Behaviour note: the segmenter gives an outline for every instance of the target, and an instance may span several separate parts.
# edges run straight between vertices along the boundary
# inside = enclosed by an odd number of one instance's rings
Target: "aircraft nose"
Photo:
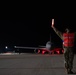
[[[51,48],[51,44],[49,43],[48,44],[47,42],[46,47],[49,51]]]

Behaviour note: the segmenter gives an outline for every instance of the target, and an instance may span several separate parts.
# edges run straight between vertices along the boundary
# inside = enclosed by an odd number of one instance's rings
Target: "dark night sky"
[[[74,32],[76,30],[75,26],[76,22],[75,24],[75,19],[73,18],[76,18],[74,13],[73,12],[75,11],[72,11],[72,13],[69,11],[71,11],[70,7],[68,11],[64,11],[63,9],[63,11],[59,9],[59,10],[49,8],[45,6],[44,8],[42,7],[37,8],[37,6],[35,9],[35,6],[33,10],[31,6],[30,10],[29,8],[25,9],[25,13],[23,9],[25,8],[21,9],[23,10],[20,9],[11,10],[12,8],[10,9],[10,13],[9,18],[6,12],[6,14],[2,14],[6,17],[4,20],[4,18],[0,20],[0,47],[6,45],[10,45],[14,46],[12,45],[28,46],[32,46],[45,45],[48,40],[49,42],[50,38],[50,34],[51,34],[52,42],[56,43],[57,45],[59,44],[60,46],[62,41],[61,40],[55,33],[52,29],[51,26],[51,19],[54,18],[55,20],[55,27],[59,29],[59,30],[63,32],[66,27],[70,27]],[[17,11],[16,13],[15,10]],[[21,11],[21,13],[19,12]]]

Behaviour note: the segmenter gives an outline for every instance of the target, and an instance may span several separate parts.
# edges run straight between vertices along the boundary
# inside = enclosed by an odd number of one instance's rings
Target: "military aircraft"
[[[52,54],[58,54],[63,53],[63,49],[61,48],[55,48],[53,44],[54,43],[52,43],[49,41],[48,41],[45,46],[40,46],[40,45],[37,47],[30,47],[18,46],[14,46],[14,48],[18,49],[19,53],[21,53],[19,49],[32,49],[34,53],[36,53],[41,54],[39,53],[43,54],[47,54],[45,53]]]

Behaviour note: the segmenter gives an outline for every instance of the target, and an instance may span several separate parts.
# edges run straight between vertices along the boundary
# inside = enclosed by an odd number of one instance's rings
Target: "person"
[[[75,72],[72,71],[73,67],[74,53],[74,47],[75,37],[76,33],[75,32],[71,32],[69,28],[67,28],[66,27],[65,32],[62,32],[57,29],[54,25],[54,19],[52,19],[52,25],[51,26],[56,33],[61,39],[63,41],[62,45],[63,43],[63,47],[64,53],[63,54],[64,58],[64,62],[66,70],[68,74],[73,74]]]

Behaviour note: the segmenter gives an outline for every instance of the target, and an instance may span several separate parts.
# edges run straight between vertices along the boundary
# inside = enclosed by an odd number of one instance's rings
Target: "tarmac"
[[[63,54],[50,54],[52,55],[46,54],[39,54],[25,53],[20,53],[22,54],[16,53],[1,53],[0,56],[0,75],[68,75],[66,72],[66,71],[64,67],[64,59]],[[75,55],[73,64],[74,66],[73,70],[75,73],[76,69],[76,55]],[[69,74],[72,75],[76,75],[76,74]]]

